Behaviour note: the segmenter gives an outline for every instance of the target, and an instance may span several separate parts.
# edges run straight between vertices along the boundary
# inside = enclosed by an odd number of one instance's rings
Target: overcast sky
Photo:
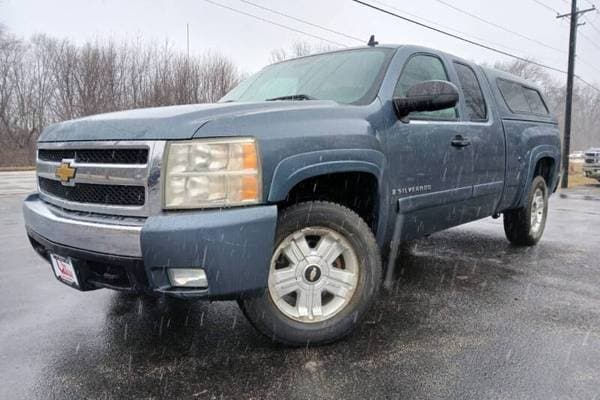
[[[244,72],[254,72],[269,62],[271,51],[302,40],[319,45],[319,40],[216,6],[204,0],[0,0],[0,20],[11,32],[24,37],[42,33],[79,42],[97,39],[160,41],[169,40],[176,49],[186,50],[186,23],[190,25],[191,53],[200,53],[206,50],[217,50],[231,58]],[[473,39],[481,40],[510,51],[566,70],[569,22],[556,20],[554,13],[531,0],[444,0],[449,3],[553,47],[563,49],[561,53],[484,23],[454,10],[436,0],[403,1],[397,0],[372,1],[372,3],[386,4],[391,11],[412,15],[467,34]],[[367,41],[369,35],[374,33],[381,43],[412,43],[438,48],[471,60],[493,62],[504,57],[366,8],[348,0],[250,0],[255,3]],[[600,83],[600,32],[588,24],[579,29],[587,38],[580,37],[578,51],[580,58],[576,72],[589,81]],[[239,0],[210,0],[336,42],[353,46],[362,44],[353,40],[261,10]],[[567,0],[539,0],[553,9],[568,13],[569,7]],[[600,13],[590,13],[588,19],[600,29]],[[600,0],[580,0],[581,8],[593,2],[600,6]]]

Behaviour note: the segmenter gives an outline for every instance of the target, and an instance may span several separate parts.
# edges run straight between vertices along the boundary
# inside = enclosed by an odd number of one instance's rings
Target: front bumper
[[[71,258],[83,290],[106,288],[162,294],[178,297],[207,298],[233,298],[262,289],[267,285],[268,272],[273,246],[277,215],[277,206],[264,206],[204,211],[170,212],[147,218],[125,218],[83,214],[59,209],[41,200],[36,193],[26,199],[23,206],[27,232],[33,246],[47,260],[51,252]],[[188,289],[172,287],[167,274],[168,268],[204,268],[209,284],[207,289]]]
[[[600,165],[594,165],[592,166],[584,166],[583,168],[584,176],[596,179],[600,179]]]
[[[41,200],[37,194],[33,194],[25,199],[23,207],[24,216],[27,229],[51,242],[81,249],[91,252],[108,254],[127,257],[141,258],[142,254],[140,239],[142,229],[145,219],[141,218],[104,217],[91,218],[89,213],[73,212],[67,212],[57,207],[51,205]]]

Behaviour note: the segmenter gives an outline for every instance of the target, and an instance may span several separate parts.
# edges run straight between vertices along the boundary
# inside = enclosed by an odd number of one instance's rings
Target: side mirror
[[[393,99],[395,110],[398,118],[404,119],[412,112],[435,111],[455,107],[459,100],[459,93],[457,87],[450,82],[438,80],[431,80],[418,83],[409,88],[405,97],[397,98]]]

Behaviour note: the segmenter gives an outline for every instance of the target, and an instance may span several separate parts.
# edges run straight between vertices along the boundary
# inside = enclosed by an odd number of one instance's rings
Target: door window
[[[466,119],[469,121],[483,121],[487,120],[487,109],[484,96],[477,78],[472,68],[464,64],[455,62],[454,64],[464,96],[466,111]]]
[[[437,57],[430,55],[424,55],[420,54],[412,57],[406,63],[396,86],[394,93],[394,97],[405,97],[409,88],[418,83],[433,80],[438,80],[449,81],[446,70],[441,60]],[[429,112],[415,112],[410,114],[411,118],[422,119],[451,120],[457,120],[457,115],[456,108],[449,108],[447,109]]]

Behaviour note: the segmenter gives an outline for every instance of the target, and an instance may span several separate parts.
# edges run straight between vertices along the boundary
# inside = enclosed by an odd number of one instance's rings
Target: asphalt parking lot
[[[67,398],[121,399],[164,398],[213,399],[229,398],[352,399],[386,398],[427,399],[600,399],[600,201],[586,200],[578,196],[553,197],[545,237],[537,247],[526,249],[512,247],[505,239],[500,220],[487,219],[431,236],[403,255],[398,263],[394,288],[382,294],[367,321],[346,341],[320,348],[285,349],[275,346],[254,331],[233,302],[213,303],[141,298],[105,290],[79,293],[54,280],[50,268],[29,248],[22,222],[21,201],[33,183],[30,173],[0,174],[0,366],[0,399]],[[600,186],[589,189],[600,195]]]

